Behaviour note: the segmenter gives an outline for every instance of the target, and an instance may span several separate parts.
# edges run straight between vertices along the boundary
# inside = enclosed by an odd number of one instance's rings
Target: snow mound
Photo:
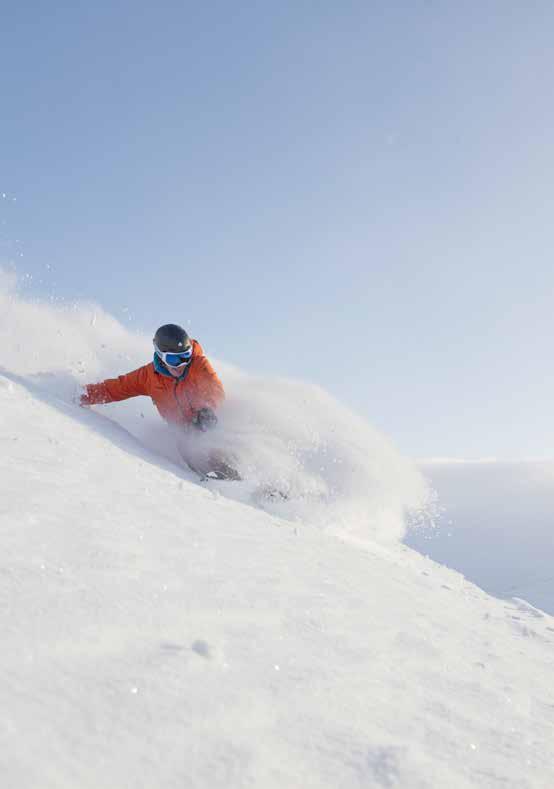
[[[228,393],[217,430],[201,439],[206,444],[221,448],[235,456],[246,483],[208,483],[223,495],[254,504],[287,519],[315,523],[324,528],[346,530],[359,539],[370,537],[390,542],[404,537],[407,517],[424,516],[433,499],[422,475],[411,461],[401,456],[387,438],[342,406],[319,387],[295,381],[250,375],[213,359]],[[96,305],[84,303],[61,307],[53,304],[28,301],[18,294],[16,280],[4,273],[0,279],[0,342],[3,349],[3,373],[32,388],[34,395],[41,394],[69,403],[78,385],[121,374],[146,363],[152,356],[151,338],[131,332]],[[97,410],[126,429],[146,447],[177,464],[174,429],[166,427],[148,399],[140,398],[102,407]],[[267,497],[256,495],[259,490],[276,490],[279,495]],[[179,316],[168,316],[168,320],[179,322]]]

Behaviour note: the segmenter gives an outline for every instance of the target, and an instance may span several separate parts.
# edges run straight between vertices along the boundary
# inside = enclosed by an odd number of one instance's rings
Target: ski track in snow
[[[554,694],[552,690],[554,618],[522,599],[495,600],[458,573],[400,544],[405,512],[424,503],[427,489],[417,471],[373,431],[360,433],[357,422],[321,393],[285,381],[270,412],[263,409],[264,381],[246,379],[260,394],[255,425],[302,392],[314,393],[316,425],[324,410],[347,429],[352,459],[369,444],[375,455],[360,477],[319,475],[343,486],[324,512],[313,506],[298,513],[266,513],[197,484],[193,475],[175,464],[150,411],[141,416],[137,403],[120,418],[114,407],[106,417],[70,405],[74,384],[144,360],[128,358],[129,334],[98,310],[92,323],[85,307],[68,313],[26,303],[7,289],[0,327],[4,350],[0,383],[1,501],[0,623],[4,639],[0,665],[0,785],[14,789],[229,788],[402,787],[406,789],[493,787],[536,789],[553,786]],[[18,323],[45,317],[36,360],[14,350]],[[231,425],[243,407],[239,395],[229,409]],[[279,441],[276,466],[291,471]],[[363,493],[367,480],[375,480],[369,497]],[[347,452],[340,437],[331,450]],[[236,372],[238,394],[244,377]]]

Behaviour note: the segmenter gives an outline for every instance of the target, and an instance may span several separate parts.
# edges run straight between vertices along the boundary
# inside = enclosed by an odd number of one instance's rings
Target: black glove
[[[216,415],[212,409],[208,407],[205,407],[198,410],[195,415],[192,422],[195,427],[204,432],[212,428],[217,424],[218,420]]]

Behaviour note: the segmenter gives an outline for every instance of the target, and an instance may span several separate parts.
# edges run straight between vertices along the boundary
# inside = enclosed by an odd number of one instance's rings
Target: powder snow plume
[[[261,486],[285,492],[286,496],[256,502],[278,516],[297,521],[308,522],[362,539],[367,537],[383,541],[400,540],[404,536],[407,517],[426,512],[433,498],[423,477],[411,461],[401,456],[389,440],[318,387],[298,381],[250,375],[211,357],[228,393],[216,430],[197,439],[233,454],[247,482],[212,483],[220,494],[252,503],[252,492]],[[97,305],[86,303],[61,306],[28,299],[18,293],[16,277],[0,270],[0,369],[26,382],[33,390],[60,401],[71,402],[79,385],[128,372],[152,359],[151,336],[131,332]],[[149,399],[139,398],[96,408],[99,412],[123,427],[150,450],[177,463],[174,428],[165,426]],[[180,322],[180,316],[168,316],[168,322]]]

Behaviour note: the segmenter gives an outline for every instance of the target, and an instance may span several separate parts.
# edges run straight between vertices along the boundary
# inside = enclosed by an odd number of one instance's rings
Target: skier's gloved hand
[[[212,409],[208,407],[205,407],[198,410],[195,415],[192,422],[195,427],[204,432],[212,428],[217,424],[218,420],[216,415]]]
[[[84,407],[90,407],[91,404],[88,390],[86,386],[81,386],[79,385],[75,388],[72,399],[75,404]]]

